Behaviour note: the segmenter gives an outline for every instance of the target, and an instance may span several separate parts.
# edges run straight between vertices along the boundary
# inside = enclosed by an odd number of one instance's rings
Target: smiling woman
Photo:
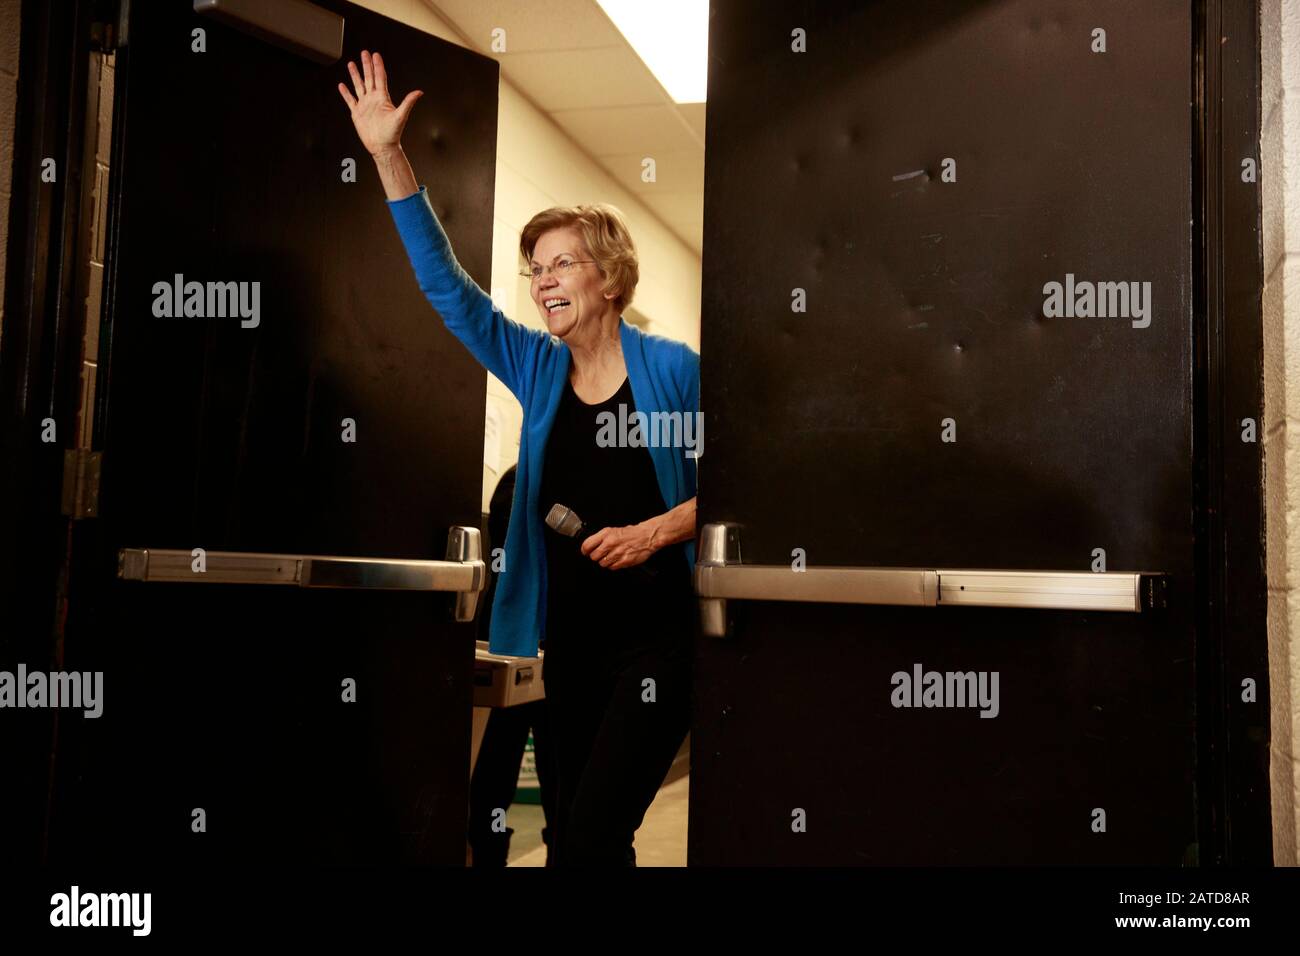
[[[580,397],[589,404],[607,398],[626,376],[626,367],[615,356],[619,318],[632,301],[639,278],[639,261],[626,221],[616,206],[601,204],[549,208],[533,217],[520,233],[520,252],[529,265],[523,274],[532,280],[531,294],[550,333],[564,340],[574,351],[572,382]]]
[[[618,408],[685,419],[699,416],[699,356],[685,344],[642,332],[622,318],[639,280],[638,254],[620,210],[606,203],[547,209],[532,218],[520,235],[520,249],[533,300],[546,332],[506,318],[460,265],[400,145],[401,132],[420,94],[415,90],[394,107],[382,58],[362,50],[362,70],[348,62],[353,88],[338,84],[360,138],[374,158],[396,223],[421,289],[452,334],[520,400],[524,415],[514,500],[506,541],[504,568],[493,600],[489,648],[497,654],[533,656],[544,646],[546,699],[556,756],[557,796],[553,863],[635,865],[634,836],[689,728],[697,446],[685,439],[658,444],[601,441],[600,422]],[[544,516],[555,503],[573,509],[597,529],[575,551],[571,539],[545,529]],[[626,573],[646,564],[651,574]]]
[[[593,263],[604,278],[602,292],[614,292],[613,305],[621,312],[631,305],[639,278],[639,260],[625,218],[618,208],[608,203],[567,207],[553,207],[534,216],[520,233],[520,253],[530,266],[522,273],[526,278],[542,279],[545,271],[541,261],[550,261],[553,271],[562,277],[573,275],[586,263]],[[541,239],[555,229],[561,232],[561,251],[550,260],[544,259],[545,253],[538,249]]]

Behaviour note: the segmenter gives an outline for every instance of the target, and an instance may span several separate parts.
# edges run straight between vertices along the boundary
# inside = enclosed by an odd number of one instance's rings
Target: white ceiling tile
[[[594,157],[638,153],[643,156],[702,147],[696,140],[693,132],[672,107],[666,106],[643,106],[554,111],[552,118]]]
[[[547,112],[579,108],[643,105],[663,105],[669,99],[652,75],[626,45],[565,51],[517,53],[498,56],[504,74],[528,99]]]
[[[645,199],[647,205],[651,206],[659,216],[666,221],[691,222],[702,222],[703,208],[698,194],[684,193],[665,194]]]
[[[505,30],[505,54],[541,50],[557,50],[618,45],[627,46],[624,37],[593,0],[430,0],[421,1],[458,27],[480,52],[492,54],[493,30],[499,27]]]
[[[678,110],[700,137],[700,141],[704,143],[706,125],[705,121],[707,103],[680,103],[676,105]]]
[[[705,103],[673,104],[658,81],[593,0],[408,0],[426,6],[461,32],[472,47],[499,61],[505,81],[571,138],[578,149],[640,200],[646,208],[698,255],[702,253],[705,125]],[[497,216],[517,228],[552,201],[533,185],[532,170],[513,170],[498,163],[498,176],[511,176],[518,180],[507,194],[519,197],[518,208],[497,210]],[[656,183],[642,182],[642,160],[647,156],[656,159]],[[492,29],[505,28],[506,50],[492,51]],[[520,129],[518,136],[538,137],[539,129]],[[549,154],[533,160],[544,164],[553,158]],[[552,181],[554,170],[545,170],[544,181]],[[557,153],[554,162],[567,161]],[[512,131],[499,133],[504,140]]]
[[[651,150],[646,153],[604,154],[599,157],[601,161],[619,180],[624,186],[644,199],[654,193],[667,191],[695,193],[702,197],[704,186],[704,151],[697,148],[692,150],[660,151]],[[655,160],[655,182],[642,182],[642,160],[647,156]]]

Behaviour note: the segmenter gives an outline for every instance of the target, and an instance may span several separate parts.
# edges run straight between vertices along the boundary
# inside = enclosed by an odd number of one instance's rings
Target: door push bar
[[[723,637],[727,632],[726,605],[727,599],[922,606],[976,606],[1133,612],[1163,608],[1166,604],[1166,578],[1162,573],[998,570],[859,567],[809,567],[799,572],[786,565],[749,565],[741,561],[739,524],[711,523],[703,526],[693,585],[700,600],[702,630],[706,636]]]
[[[295,585],[306,588],[340,588],[456,592],[455,621],[473,621],[482,591],[486,588],[486,567],[482,558],[480,532],[474,527],[452,526],[448,532],[447,559],[442,561],[218,551],[205,552],[205,571],[194,572],[192,551],[178,550],[122,548],[118,554],[118,578],[149,582],[168,582]]]

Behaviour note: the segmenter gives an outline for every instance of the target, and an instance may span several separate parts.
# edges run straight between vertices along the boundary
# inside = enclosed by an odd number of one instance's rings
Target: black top
[[[651,643],[671,638],[654,632],[668,626],[680,630],[690,623],[668,613],[682,610],[682,598],[690,595],[690,580],[684,542],[658,549],[642,566],[610,570],[580,552],[581,541],[605,526],[631,526],[668,510],[660,491],[649,450],[642,445],[601,447],[597,440],[603,411],[613,416],[614,428],[605,428],[605,435],[619,436],[618,422],[629,419],[636,406],[628,378],[608,400],[594,405],[583,402],[567,381],[548,439],[539,503],[542,521],[556,502],[573,510],[587,526],[576,538],[566,537],[544,526],[547,558],[547,621],[544,636],[548,656],[561,644],[587,651],[606,646]],[[621,417],[619,405],[627,406]]]
[[[495,562],[492,552],[497,548],[504,549],[508,531],[516,482],[517,465],[511,465],[501,476],[490,500],[487,524],[487,539],[482,546],[488,570],[488,583],[479,601],[478,628],[478,640],[489,640],[492,608],[499,576],[493,569]]]

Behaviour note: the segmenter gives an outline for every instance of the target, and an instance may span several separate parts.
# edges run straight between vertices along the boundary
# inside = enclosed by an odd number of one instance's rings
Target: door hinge
[[[62,492],[62,514],[76,520],[93,517],[97,517],[102,453],[85,449],[66,449],[65,453]]]
[[[90,39],[91,49],[103,53],[108,53],[125,46],[128,0],[117,2],[113,0],[96,0],[92,8],[90,28]]]
[[[90,23],[90,44],[93,51],[105,53],[111,52],[116,49],[115,36],[115,23],[98,21]]]

